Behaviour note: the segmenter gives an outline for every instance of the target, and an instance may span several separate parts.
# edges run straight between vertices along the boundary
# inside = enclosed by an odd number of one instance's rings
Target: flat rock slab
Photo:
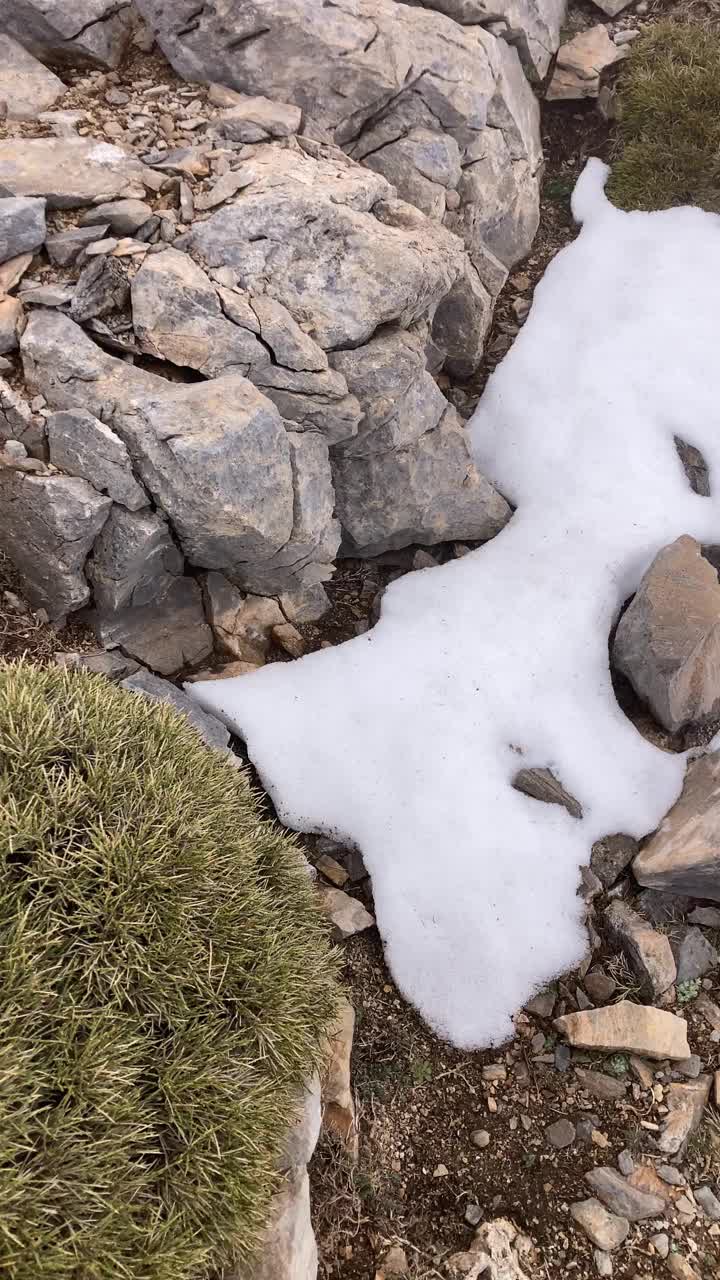
[[[0,195],[46,197],[49,208],[74,208],[95,203],[101,198],[111,200],[128,194],[128,188],[136,189],[144,190],[142,182],[143,166],[119,147],[98,139],[70,137],[66,138],[8,139],[0,142]]]
[[[665,1207],[665,1201],[659,1197],[640,1190],[633,1186],[616,1170],[610,1167],[599,1167],[586,1172],[585,1179],[597,1197],[612,1212],[632,1222],[641,1221],[650,1217],[661,1215]]]
[[[66,86],[58,77],[11,37],[0,32],[0,101],[7,103],[7,114],[10,119],[34,119],[42,112],[53,106],[66,91]],[[0,27],[2,24],[2,11],[0,6]]]
[[[210,747],[223,751],[228,747],[230,736],[227,730],[217,718],[201,710],[196,703],[173,684],[146,671],[140,671],[121,682],[124,689],[141,694],[149,699],[169,704],[182,714]]]
[[[687,769],[682,794],[633,863],[633,872],[639,883],[651,888],[692,895],[720,901],[720,752],[715,751],[690,762]]]
[[[120,0],[0,0],[0,29],[8,33],[39,57],[77,66],[92,65],[114,68],[119,64],[131,34],[133,18],[131,5]]]
[[[155,600],[142,606],[126,608],[106,617],[101,615],[92,620],[99,640],[104,646],[121,648],[145,665],[164,675],[173,674],[186,665],[194,665],[206,659],[212,651],[212,634],[205,621],[199,585],[192,578],[176,577],[164,593]]]
[[[611,1006],[565,1015],[554,1020],[553,1026],[568,1038],[569,1044],[583,1048],[630,1052],[654,1059],[682,1060],[690,1056],[686,1021],[669,1012],[649,1006],[638,1005],[625,1000]]]

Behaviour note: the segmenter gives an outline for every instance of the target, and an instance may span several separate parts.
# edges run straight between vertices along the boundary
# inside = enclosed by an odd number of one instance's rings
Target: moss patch
[[[253,1250],[275,1181],[274,1162],[296,1104],[297,1090],[318,1060],[321,1037],[335,1006],[335,967],[307,873],[294,843],[263,818],[246,777],[205,746],[179,714],[85,673],[19,664],[0,666],[0,1274],[8,1280],[193,1280]]]
[[[720,34],[697,25],[667,22],[658,24],[631,46],[631,53],[619,78],[617,152],[607,193],[621,208],[652,210],[691,203],[709,211],[720,212]]]

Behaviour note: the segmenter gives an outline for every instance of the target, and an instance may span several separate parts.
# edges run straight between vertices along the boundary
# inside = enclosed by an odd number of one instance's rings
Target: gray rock
[[[131,35],[133,19],[131,6],[122,0],[54,0],[0,0],[0,30],[8,33],[39,57],[78,66],[89,65],[115,67],[119,64]]]
[[[52,106],[66,91],[66,87],[61,80],[15,40],[3,32],[5,25],[3,21],[3,0],[0,0],[0,101],[6,104],[9,119],[32,120]]]
[[[101,614],[110,616],[123,609],[148,605],[161,596],[183,570],[182,557],[171,537],[167,524],[158,513],[148,510],[131,512],[115,504],[111,513],[95,544],[86,570],[93,585],[95,603]]]
[[[130,285],[126,268],[119,259],[101,256],[93,258],[83,269],[79,277],[70,307],[70,313],[73,319],[79,323],[106,316],[125,307],[130,295]]]
[[[605,1004],[612,998],[617,986],[616,981],[602,970],[593,970],[587,974],[583,980],[585,989],[595,1004]]]
[[[5,199],[0,199],[0,264],[19,255],[34,251],[44,243],[46,235],[45,210],[45,200],[39,199],[10,197]]]
[[[699,928],[691,927],[685,930],[681,939],[674,947],[677,965],[677,982],[681,983],[702,977],[720,963],[720,957],[715,949],[706,938]]]
[[[582,808],[577,800],[568,793],[550,769],[545,768],[521,769],[514,777],[512,785],[515,789],[532,798],[545,803],[558,804],[565,808],[572,818],[582,818]]]
[[[134,477],[131,461],[126,446],[110,428],[92,415],[82,411],[65,411],[52,414],[47,418],[47,431],[50,460],[59,470],[85,479],[97,489],[133,512],[148,504],[148,496]]]
[[[0,377],[0,444],[8,440],[16,440],[21,442],[30,454],[43,458],[45,454],[45,423],[43,419],[34,415],[30,407],[6,381]]]
[[[85,480],[57,475],[47,476],[24,475],[14,470],[0,469],[0,545],[22,577],[24,592],[33,606],[45,608],[51,619],[61,619],[66,613],[83,605],[89,598],[89,588],[83,572],[85,561],[95,539],[109,516],[111,501],[97,493]]]
[[[665,1164],[658,1164],[655,1170],[659,1178],[669,1186],[680,1187],[687,1187],[687,1180],[682,1172],[674,1166]]]
[[[638,852],[637,840],[621,833],[604,837],[593,844],[590,863],[591,868],[606,889],[613,885]]]
[[[667,1089],[665,1100],[668,1110],[658,1142],[659,1150],[668,1155],[678,1155],[683,1149],[689,1137],[700,1125],[710,1094],[713,1077],[707,1074],[685,1084],[673,1083]]]
[[[311,1280],[317,1280],[317,1248],[311,1222],[309,1177],[306,1168],[301,1168],[288,1173],[270,1205],[268,1213],[268,1225],[255,1261],[238,1265],[228,1276],[228,1280]]]
[[[0,296],[0,355],[16,350],[26,322],[25,312],[21,303],[18,298]]]
[[[208,746],[224,752],[230,741],[230,733],[217,718],[202,710],[196,701],[168,681],[159,678],[146,671],[141,671],[121,681],[123,688],[131,692],[137,693],[151,700],[169,704],[182,714],[197,731]]]
[[[570,1214],[593,1244],[600,1249],[610,1252],[618,1248],[626,1238],[630,1229],[630,1224],[627,1218],[609,1212],[595,1197],[570,1205]]]
[[[641,698],[647,702],[657,720],[672,733],[688,723],[697,723],[716,715],[720,706],[720,586],[716,570],[702,555],[700,543],[684,535],[659,553],[644,576],[632,602],[620,621],[613,646],[613,660],[618,669],[626,675]]]
[[[550,1144],[557,1149],[562,1149],[570,1145],[575,1141],[576,1135],[575,1125],[566,1118],[561,1118],[546,1128],[545,1135]]]
[[[344,158],[335,148],[315,147],[311,156],[298,145],[267,144],[255,148],[251,163],[256,178],[233,202],[194,227],[178,244],[212,268],[228,266],[237,270],[241,287],[259,295],[265,291],[282,304],[322,348],[354,347],[370,338],[379,326],[397,320],[404,328],[421,317],[446,294],[463,269],[462,246],[454,236],[428,220],[415,221],[413,232],[380,220],[375,205],[394,194],[385,180]]]
[[[94,651],[56,653],[54,657],[57,665],[82,669],[102,676],[108,679],[118,682],[133,674],[139,670],[139,665],[135,660],[128,658],[117,650],[98,650]]]
[[[687,919],[690,924],[715,929],[720,929],[720,908],[706,907],[696,907],[688,914]]]
[[[633,871],[639,883],[654,888],[720,901],[720,806],[718,799],[720,784],[720,752],[713,752],[689,762],[681,795],[633,863]]]
[[[218,644],[236,658],[246,662],[262,664],[268,655],[272,641],[272,628],[285,622],[284,616],[276,600],[262,596],[243,596],[228,580],[218,573],[209,573],[205,580],[205,589],[208,619]]]
[[[45,197],[49,208],[74,208],[91,204],[102,197],[107,200],[124,195],[129,186],[142,187],[143,168],[138,160],[115,145],[93,138],[68,137],[60,138],[7,139],[0,141],[0,196],[28,196]]]
[[[448,405],[438,425],[405,448],[358,457],[334,449],[333,462],[337,513],[343,528],[345,554],[371,556],[414,543],[428,545],[451,540],[484,541],[496,535],[512,515],[507,503],[477,470],[471,457],[466,433],[456,411]]]
[[[102,226],[104,235],[105,229],[110,228],[112,235],[121,237],[132,236],[152,215],[152,208],[144,201],[137,199],[122,199],[96,205],[81,216],[79,223],[80,228]],[[98,233],[96,239],[102,238]]]
[[[714,1222],[720,1222],[720,1201],[709,1186],[702,1186],[695,1189],[694,1194],[695,1200],[700,1206],[705,1216],[709,1218]]]
[[[627,1086],[624,1081],[607,1075],[603,1072],[576,1068],[575,1073],[579,1087],[592,1096],[605,1101],[617,1101],[625,1096]]]
[[[62,307],[71,301],[75,292],[73,286],[55,285],[35,285],[30,282],[27,286],[22,288],[17,295],[20,302],[25,306],[32,305],[50,307]]]
[[[635,1164],[631,1154],[626,1148],[618,1154],[617,1162],[620,1171],[623,1176],[628,1177],[634,1172]]]
[[[187,665],[199,663],[212,652],[212,634],[205,621],[200,590],[197,583],[189,577],[168,578],[168,585],[163,593],[147,604],[106,614],[98,613],[92,620],[99,641],[106,647],[119,647],[162,675],[174,674]]]
[[[700,1075],[702,1068],[702,1062],[700,1058],[697,1054],[692,1054],[688,1059],[682,1060],[674,1064],[674,1071],[679,1073],[688,1078],[695,1079]]]
[[[492,23],[493,33],[500,35],[516,47],[529,78],[533,80],[543,80],[552,58],[559,45],[560,28],[565,15],[566,0],[422,0],[424,6],[444,13],[463,25]]]
[[[636,900],[637,907],[641,914],[651,922],[657,925],[669,923],[677,924],[682,921],[687,913],[690,903],[690,899],[683,895],[668,891],[664,891],[648,888],[639,893]]]
[[[642,1221],[647,1218],[661,1216],[664,1210],[664,1201],[658,1196],[646,1193],[626,1181],[618,1171],[608,1166],[591,1169],[583,1176],[597,1197],[610,1211],[632,1222]]]
[[[318,621],[330,608],[330,600],[320,582],[293,591],[282,593],[279,602],[284,615],[292,623],[304,623]]]
[[[230,90],[224,90],[234,98],[233,104],[220,113],[215,123],[225,138],[246,143],[256,143],[275,138],[284,138],[300,132],[302,114],[299,107],[287,103],[275,102],[261,96],[251,96],[234,93]]]
[[[104,224],[100,226],[84,227],[73,227],[49,237],[44,245],[50,260],[53,265],[65,267],[73,265],[88,246],[104,236],[108,229],[108,225]]]
[[[449,375],[460,380],[468,379],[477,367],[483,354],[484,342],[492,320],[495,294],[488,291],[471,259],[467,255],[463,274],[435,310],[432,322],[433,339],[445,354],[445,368]]]
[[[637,913],[622,901],[613,901],[605,913],[605,921],[609,935],[614,944],[620,947],[641,984],[643,992],[649,999],[654,999],[663,994],[676,979],[676,966],[670,941],[666,935],[655,930]]]

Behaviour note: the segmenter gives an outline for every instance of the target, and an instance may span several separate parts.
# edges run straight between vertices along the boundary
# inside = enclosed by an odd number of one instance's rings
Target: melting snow
[[[232,680],[194,684],[187,690],[241,734],[284,823],[298,829],[341,836],[359,845],[372,876],[378,920],[389,964],[400,988],[441,1035],[466,1048],[501,1042],[512,1033],[511,1016],[541,984],[579,961],[587,945],[575,888],[594,839],[619,831],[641,836],[654,827],[680,791],[684,761],[645,742],[616,705],[608,670],[608,634],[619,609],[660,547],[686,531],[706,543],[720,540],[720,500],[692,494],[673,444],[674,434],[701,449],[710,467],[711,488],[720,471],[720,217],[689,208],[649,214],[619,212],[604,197],[605,166],[591,160],[576,189],[572,207],[583,228],[577,240],[556,257],[536,291],[530,319],[489,384],[470,426],[477,463],[518,508],[509,526],[493,541],[464,559],[398,579],[384,595],[381,620],[372,631],[339,647]],[[520,767],[551,767],[584,808],[582,820],[516,792],[509,783]]]

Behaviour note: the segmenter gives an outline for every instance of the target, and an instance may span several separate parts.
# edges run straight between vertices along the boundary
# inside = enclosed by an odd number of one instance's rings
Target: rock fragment
[[[46,239],[45,201],[38,198],[10,197],[0,199],[0,264],[26,253],[31,253],[42,245]]]
[[[109,200],[124,195],[129,185],[142,186],[143,167],[138,160],[117,146],[95,138],[66,137],[56,138],[7,139],[0,141],[0,195],[45,197],[49,208],[75,208],[91,204],[101,197]]]
[[[323,908],[333,926],[333,935],[335,940],[341,940],[350,937],[359,932],[374,926],[375,922],[374,918],[357,899],[339,889],[326,887],[321,887],[319,893]]]
[[[148,495],[135,478],[128,450],[122,440],[104,423],[90,414],[82,411],[62,411],[48,416],[46,424],[50,460],[60,471],[84,478],[98,490],[134,512],[148,503]]]
[[[0,29],[8,33],[39,58],[81,67],[90,65],[112,68],[118,65],[128,44],[133,29],[133,16],[130,5],[114,0],[75,0],[70,4],[65,0],[0,0]]]
[[[666,991],[676,979],[676,964],[668,937],[652,928],[641,916],[622,901],[611,902],[605,914],[605,920],[611,940],[621,948],[641,984],[643,992],[648,999],[655,999]]]
[[[658,1147],[663,1153],[677,1156],[684,1147],[687,1140],[700,1124],[710,1095],[712,1077],[708,1074],[685,1084],[673,1083],[668,1087],[665,1098],[668,1114],[658,1141]]]
[[[605,25],[599,24],[576,35],[559,49],[552,79],[546,95],[548,101],[597,97],[599,92],[602,72],[625,56],[627,51],[616,46],[609,36]]]
[[[566,1036],[571,1045],[583,1048],[613,1051],[627,1051],[654,1059],[680,1060],[689,1057],[690,1053],[687,1037],[687,1024],[683,1019],[667,1011],[648,1006],[639,1005],[623,1000],[612,1006],[569,1014],[556,1018],[553,1024],[556,1029]]]
[[[720,752],[713,752],[689,762],[681,795],[633,863],[633,871],[639,883],[657,889],[689,894],[720,901]]]
[[[596,1247],[610,1253],[618,1248],[626,1238],[630,1229],[630,1224],[627,1218],[610,1213],[595,1197],[570,1205],[570,1212],[573,1218]]]
[[[166,703],[172,706],[182,714],[199,734],[208,746],[223,752],[229,744],[230,736],[224,725],[215,717],[201,709],[196,701],[190,698],[173,684],[146,671],[141,671],[122,680],[122,687],[129,691],[137,693],[151,700]]]
[[[66,91],[66,87],[59,78],[9,35],[0,30],[0,101],[6,104],[7,116],[12,120],[32,120],[55,104]],[[2,11],[5,0],[0,5],[0,28],[5,28]]]
[[[610,1211],[631,1222],[641,1221],[647,1218],[660,1216],[664,1210],[664,1202],[660,1197],[645,1193],[633,1186],[616,1170],[608,1166],[595,1168],[585,1173],[585,1179],[596,1195]]]

